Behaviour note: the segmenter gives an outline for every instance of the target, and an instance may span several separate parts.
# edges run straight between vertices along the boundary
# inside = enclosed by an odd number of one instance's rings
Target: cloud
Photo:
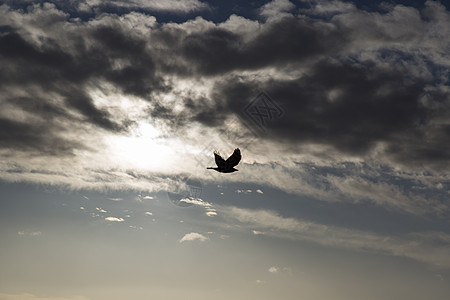
[[[148,211],[144,213],[146,214],[145,215],[151,216],[154,214]]]
[[[278,267],[273,266],[271,267],[267,270],[271,273],[278,273],[279,270]]]
[[[122,198],[108,198],[109,200],[114,201],[121,201],[124,199]]]
[[[121,218],[109,216],[110,217],[106,217],[105,219],[106,221],[115,222],[123,222],[124,220],[125,219]]]
[[[258,189],[255,191],[260,194],[264,194],[262,190]]]
[[[28,236],[35,237],[43,235],[41,231],[30,231],[26,230],[28,231],[19,231],[18,234],[20,236]]]
[[[266,17],[274,17],[282,15],[285,12],[291,11],[291,10],[295,9],[295,5],[291,2],[288,0],[271,0],[273,1],[267,3],[260,8],[259,11],[260,15]]]
[[[205,214],[210,217],[212,217],[217,216],[217,212],[215,211],[207,211]]]
[[[415,232],[409,233],[403,236],[390,236],[354,229],[325,225],[293,218],[284,217],[273,211],[265,210],[255,210],[232,207],[222,208],[221,212],[227,217],[240,222],[244,226],[255,233],[255,228],[265,232],[265,236],[269,236],[316,243],[328,247],[336,247],[359,251],[368,251],[373,253],[386,254],[404,257],[428,263],[435,266],[450,267],[450,261],[447,253],[450,248],[450,235],[443,232]]]
[[[202,207],[206,210],[205,214],[210,217],[213,217],[217,215],[217,210],[214,208],[212,204],[199,198],[188,197],[180,200],[180,202],[186,203],[189,204],[193,204]]]
[[[203,242],[208,240],[209,238],[199,233],[193,232],[192,232],[184,235],[179,241],[180,243],[188,241],[195,241],[197,240]]]
[[[126,8],[118,15],[102,1],[87,1],[84,6],[107,9],[110,13],[93,15],[88,19],[74,19],[70,7],[48,3],[41,5],[28,4],[25,11],[6,4],[0,7],[0,73],[2,101],[0,105],[0,154],[8,159],[0,163],[0,176],[3,180],[58,184],[72,188],[122,188],[152,191],[173,189],[181,172],[198,167],[196,154],[215,137],[225,133],[238,145],[255,138],[241,162],[246,167],[234,177],[245,182],[254,182],[327,201],[369,201],[387,207],[415,213],[422,211],[438,214],[449,210],[442,193],[450,183],[446,174],[450,167],[448,128],[450,92],[447,72],[450,59],[444,50],[449,41],[449,12],[437,2],[427,1],[422,10],[402,5],[387,6],[386,11],[370,12],[340,1],[314,1],[308,10],[295,10],[289,1],[271,1],[258,10],[266,19],[256,20],[234,16],[218,24],[200,17],[182,22],[160,22],[150,13],[135,9],[142,1],[113,1],[111,6]],[[251,122],[244,109],[262,89],[285,111],[281,118],[267,120],[265,133],[254,136],[244,124]],[[156,154],[174,152],[166,166],[145,166],[135,153],[125,155],[123,150],[132,138],[142,138],[141,125],[151,123],[158,133],[149,140],[158,144]],[[191,12],[206,8],[200,1],[183,1],[171,5]],[[147,9],[155,9],[156,2],[149,1]],[[417,181],[422,193],[412,190]],[[402,179],[395,181],[384,180],[385,176]],[[363,166],[345,171],[352,164]],[[410,186],[401,185],[404,179]],[[432,205],[424,205],[429,198]],[[136,162],[131,169],[130,160]]]
[[[207,9],[209,4],[196,0],[169,0],[165,1],[149,0],[135,0],[131,1],[119,0],[108,1],[104,0],[87,0],[85,1],[78,2],[78,9],[82,11],[90,11],[94,9],[99,10],[107,8],[123,8],[144,10],[151,11],[168,12],[180,14],[185,14]]]

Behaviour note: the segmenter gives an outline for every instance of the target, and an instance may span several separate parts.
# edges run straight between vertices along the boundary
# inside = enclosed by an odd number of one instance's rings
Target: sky
[[[58,0],[48,1],[18,0],[0,2],[0,300],[232,299],[377,300],[450,299],[450,5],[445,1],[374,1],[274,0],[270,1],[130,0]],[[214,150],[226,158],[238,147],[243,155],[235,173],[222,174],[205,168],[215,166]]]

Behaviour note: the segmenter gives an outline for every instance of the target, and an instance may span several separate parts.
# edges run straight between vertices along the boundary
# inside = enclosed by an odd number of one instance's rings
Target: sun
[[[171,165],[171,159],[174,154],[172,149],[165,139],[161,137],[160,131],[152,125],[148,123],[141,122],[136,129],[134,129],[131,135],[123,136],[114,135],[107,138],[108,151],[115,164],[125,168],[141,169],[151,171],[167,171]]]

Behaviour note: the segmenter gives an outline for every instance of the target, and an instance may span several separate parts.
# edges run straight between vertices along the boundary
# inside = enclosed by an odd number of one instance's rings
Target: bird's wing
[[[214,152],[215,159],[216,165],[217,163],[218,168],[223,169],[225,169],[227,165],[226,161],[217,153],[219,152]]]
[[[241,153],[239,148],[236,148],[233,153],[226,161],[227,164],[229,168],[233,168],[234,167],[240,162],[241,158]]]

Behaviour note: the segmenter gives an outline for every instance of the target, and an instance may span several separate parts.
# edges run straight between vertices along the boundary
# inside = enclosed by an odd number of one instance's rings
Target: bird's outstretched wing
[[[240,162],[241,158],[241,153],[239,148],[236,148],[233,153],[226,161],[226,163],[228,168],[232,168],[234,167]],[[217,163],[217,160],[216,161]]]
[[[218,168],[223,169],[225,169],[227,167],[227,163],[226,162],[220,155],[216,150],[214,153],[215,159],[216,165],[217,163]]]

